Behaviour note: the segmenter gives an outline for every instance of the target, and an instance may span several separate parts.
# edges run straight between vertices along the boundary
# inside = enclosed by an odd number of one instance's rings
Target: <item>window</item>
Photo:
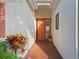
[[[60,29],[59,28],[59,13],[57,13],[56,16],[56,30]]]

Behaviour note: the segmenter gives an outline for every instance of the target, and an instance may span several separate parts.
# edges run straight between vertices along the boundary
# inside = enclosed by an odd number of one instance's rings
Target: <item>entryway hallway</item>
[[[14,41],[15,41],[12,45],[15,45],[11,47],[17,47],[17,46],[18,44],[18,48],[16,50],[16,51],[12,51],[13,53],[17,52],[16,55],[18,57],[22,59],[24,58],[27,59],[63,59],[61,58],[66,59],[79,59],[77,58],[78,54],[77,55],[78,47],[78,41],[76,37],[77,37],[76,35],[77,29],[76,31],[77,25],[76,27],[77,20],[76,22],[77,17],[76,12],[76,5],[77,7],[76,2],[78,1],[74,0],[0,0],[0,42],[4,42],[7,37],[8,36],[10,35],[14,38],[10,38]],[[19,39],[15,40],[14,36],[16,37],[17,34],[21,35],[19,36],[24,36],[25,37],[27,42],[24,41],[24,40],[26,40],[21,37]],[[50,41],[43,41],[44,39],[48,39]],[[24,43],[26,44],[22,43],[22,38],[23,40],[23,42],[26,42]],[[21,46],[23,47],[19,47],[19,46],[23,45]],[[5,58],[1,58],[2,56],[0,58],[3,59]],[[51,41],[53,42],[48,42]],[[12,58],[15,59],[17,58]],[[21,45],[19,44],[21,43]],[[9,46],[11,46],[10,44]],[[4,55],[6,55],[5,53]],[[5,59],[7,59],[6,57]],[[12,59],[11,57],[10,59]],[[42,41],[39,41],[40,40]],[[16,42],[16,45],[15,43]]]
[[[28,59],[63,59],[57,50],[53,43],[48,41],[37,41],[30,50],[28,54]]]

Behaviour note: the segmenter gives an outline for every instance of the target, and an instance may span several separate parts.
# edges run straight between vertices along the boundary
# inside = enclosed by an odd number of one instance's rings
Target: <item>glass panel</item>
[[[50,34],[50,20],[46,20],[46,39],[48,39]]]

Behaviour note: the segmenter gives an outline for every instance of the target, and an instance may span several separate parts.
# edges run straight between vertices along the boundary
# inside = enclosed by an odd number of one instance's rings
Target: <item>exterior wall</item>
[[[6,4],[6,35],[13,34],[17,34],[18,33],[19,34],[20,33],[27,37],[28,37],[29,41],[28,39],[29,43],[28,41],[29,46],[28,44],[28,49],[30,49],[34,42],[36,38],[36,22],[34,12],[35,11],[31,10],[31,9],[27,2],[25,1],[27,0],[21,0],[21,3],[20,1],[18,2],[19,1],[15,2],[17,1],[11,2],[13,1],[7,1]]]
[[[76,49],[76,1],[74,0],[61,0],[60,4],[58,6],[54,11],[53,9],[52,16],[52,21],[51,25],[53,26],[51,26],[53,41],[54,43],[61,55],[62,55],[63,59],[76,59],[76,53],[75,55]],[[59,13],[59,30],[54,29],[57,27],[55,27],[56,15],[56,14]]]

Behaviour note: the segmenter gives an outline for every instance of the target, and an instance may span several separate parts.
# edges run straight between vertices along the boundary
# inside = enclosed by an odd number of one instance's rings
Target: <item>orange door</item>
[[[37,39],[40,40],[45,40],[45,35],[46,27],[46,23],[44,19],[37,19]]]

